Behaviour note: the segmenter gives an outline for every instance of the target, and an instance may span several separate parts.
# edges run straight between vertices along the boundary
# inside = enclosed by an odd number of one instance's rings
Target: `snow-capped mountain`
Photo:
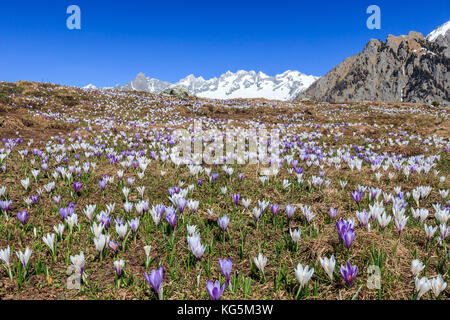
[[[176,83],[175,86],[181,86],[186,88],[193,94],[199,97],[219,99],[244,98],[262,98],[280,100],[289,100],[310,86],[318,77],[305,75],[297,71],[287,71],[281,74],[272,77],[260,72],[239,70],[235,74],[229,71],[217,78],[206,80],[201,77],[196,78],[194,75],[190,75]]]
[[[113,89],[144,91],[152,93],[160,93],[166,89],[172,87],[183,87],[189,90],[190,93],[199,97],[217,99],[248,98],[262,98],[278,100],[290,100],[309,87],[319,77],[305,75],[297,71],[293,71],[289,70],[273,77],[260,72],[239,70],[235,74],[229,71],[218,77],[206,80],[202,77],[197,77],[190,75],[173,84],[156,79],[146,77],[144,73],[139,73],[135,79],[123,86],[117,86]],[[84,88],[93,89],[96,87],[90,85]]]
[[[83,87],[83,89],[89,89],[94,90],[98,88],[96,86],[92,84],[88,84],[87,86]]]
[[[441,35],[445,37],[447,32],[450,30],[450,20],[448,21],[437,28],[430,33],[426,38],[427,40],[432,42],[434,41]]]
[[[152,78],[147,78],[144,73],[139,73],[134,80],[121,87],[121,90],[130,91],[146,91],[152,93],[159,93],[171,86],[169,82],[160,81],[160,80]]]

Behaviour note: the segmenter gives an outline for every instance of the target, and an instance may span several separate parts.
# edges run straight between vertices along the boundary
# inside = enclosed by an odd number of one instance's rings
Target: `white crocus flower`
[[[127,201],[128,201],[128,197],[130,190],[128,187],[123,187],[122,191]]]
[[[302,264],[299,263],[296,269],[294,269],[295,273],[297,279],[300,284],[300,288],[302,288],[308,283],[312,276],[314,272],[314,268],[311,268],[309,271],[309,267],[307,264],[304,269],[302,265]]]
[[[27,176],[27,178],[23,180],[21,180],[21,184],[25,190],[27,190],[30,184],[30,180]]]
[[[4,249],[0,249],[0,258],[7,267],[10,268],[10,253],[11,251],[9,245],[8,247]]]
[[[81,251],[79,255],[70,256],[70,260],[75,267],[79,273],[79,274],[83,276],[84,269],[85,265],[85,260],[83,251],[82,253]]]
[[[27,246],[24,252],[24,254],[22,251],[16,252],[17,257],[18,257],[22,264],[25,269],[27,265],[31,256],[32,252]]]
[[[290,230],[291,239],[292,237],[293,242],[297,244],[301,237],[301,230],[299,229],[292,231],[290,228],[289,232]]]
[[[242,199],[242,203],[245,208],[246,208],[247,210],[250,205],[252,200],[250,199]]]
[[[89,220],[89,221],[93,219],[92,218],[96,208],[96,207],[95,203],[94,205],[87,205],[84,210],[85,211],[83,211],[86,216]]]
[[[101,223],[97,224],[95,221],[91,227],[91,231],[95,238],[99,238],[99,237],[103,231],[104,227],[105,226]]]
[[[334,255],[332,255],[331,258],[323,257],[325,258],[319,258],[321,264],[327,274],[332,281],[333,279],[333,275],[336,263]]]
[[[62,238],[65,226],[62,223],[58,225],[53,227],[54,230],[59,237]]]
[[[122,241],[124,239],[127,232],[127,228],[128,226],[127,224],[117,225],[116,223],[116,231],[119,236],[119,237]]]
[[[146,256],[147,262],[148,260],[149,259],[152,246],[150,245],[146,245],[145,247],[144,245],[144,251]]]
[[[443,281],[443,280],[440,274],[437,274],[439,275],[435,278],[431,279],[431,287],[432,291],[436,298],[440,295],[440,293],[444,291],[446,289],[447,285],[447,283]]]
[[[109,237],[103,234],[100,234],[98,237],[94,238],[94,242],[96,249],[99,253],[101,255],[105,247]]]
[[[416,276],[426,267],[424,265],[421,261],[417,259],[416,259],[412,261],[411,266],[411,270],[413,275]]]
[[[417,300],[418,300],[427,292],[431,289],[431,284],[430,279],[429,281],[427,277],[423,277],[419,279],[417,276],[415,279],[415,287],[418,292]]]
[[[77,214],[73,214],[70,216],[68,216],[66,220],[68,224],[70,231],[71,233],[72,231],[74,226],[78,226],[78,218]]]
[[[381,214],[380,214],[377,216],[377,220],[381,228],[383,229],[387,226],[388,226],[391,221],[392,217],[384,212]]]
[[[42,237],[43,242],[47,245],[50,250],[51,250],[52,254],[54,254],[55,246],[55,236],[56,236],[53,232],[52,234],[48,233],[47,234],[45,237]]]
[[[428,226],[426,223],[424,226],[426,235],[428,240],[430,240],[433,236],[437,230],[438,227],[437,226],[433,227],[434,226]]]
[[[263,273],[264,273],[264,269],[267,264],[267,257],[263,256],[262,252],[261,254],[260,252],[257,258],[255,257],[253,260],[258,269]]]

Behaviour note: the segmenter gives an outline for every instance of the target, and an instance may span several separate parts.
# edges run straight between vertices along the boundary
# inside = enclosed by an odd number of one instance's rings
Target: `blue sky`
[[[419,31],[426,35],[439,25],[449,20],[450,1],[446,0],[382,0],[334,0],[260,1],[211,0],[157,1],[147,0],[111,1],[53,0],[27,1],[0,1],[0,81],[29,80],[83,86],[92,83],[99,86],[112,86],[118,83],[123,84],[133,79],[138,72],[144,72],[148,76],[173,82],[192,73],[208,79],[230,70],[234,72],[240,69],[260,71],[273,75],[288,70],[298,70],[306,74],[323,75],[347,57],[360,51],[370,38],[384,39],[390,34],[406,34],[411,30]],[[381,8],[381,30],[369,30],[366,26],[366,8],[373,3]],[[81,8],[81,30],[68,30],[66,26],[67,7],[73,3]]]

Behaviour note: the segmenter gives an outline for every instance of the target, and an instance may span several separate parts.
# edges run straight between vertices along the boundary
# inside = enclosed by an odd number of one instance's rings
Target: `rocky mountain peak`
[[[450,53],[448,36],[444,37],[441,29],[440,36],[424,38],[421,33],[412,31],[407,35],[395,36],[390,34],[384,42],[373,38],[367,43],[362,52],[348,58],[300,94],[297,98],[302,100],[307,99],[334,102],[357,101],[416,102],[429,103],[437,101],[443,104],[450,104]],[[431,42],[429,38],[437,40]],[[445,35],[449,34],[447,29]]]

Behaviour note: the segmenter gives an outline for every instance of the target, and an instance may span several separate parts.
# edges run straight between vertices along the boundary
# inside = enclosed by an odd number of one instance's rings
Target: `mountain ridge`
[[[291,100],[301,92],[311,85],[318,77],[304,74],[298,71],[292,70],[288,70],[280,74],[274,76],[270,76],[262,72],[239,70],[235,72],[228,71],[219,76],[206,80],[202,76],[197,77],[192,73],[173,84],[169,82],[147,77],[141,71],[136,78],[123,86],[117,85],[113,88],[119,90],[144,91],[158,94],[169,88],[180,87],[187,89],[191,93],[196,96],[204,98],[221,99],[246,98],[263,98],[277,100]],[[86,89],[98,89],[91,84],[83,88]]]
[[[373,101],[431,103],[435,101],[444,104],[450,104],[450,30],[446,28],[450,21],[436,29],[425,38],[421,33],[412,31],[407,35],[395,36],[390,34],[385,42],[372,38],[366,45],[362,51],[346,59],[298,95],[294,100],[307,100],[335,102]]]

